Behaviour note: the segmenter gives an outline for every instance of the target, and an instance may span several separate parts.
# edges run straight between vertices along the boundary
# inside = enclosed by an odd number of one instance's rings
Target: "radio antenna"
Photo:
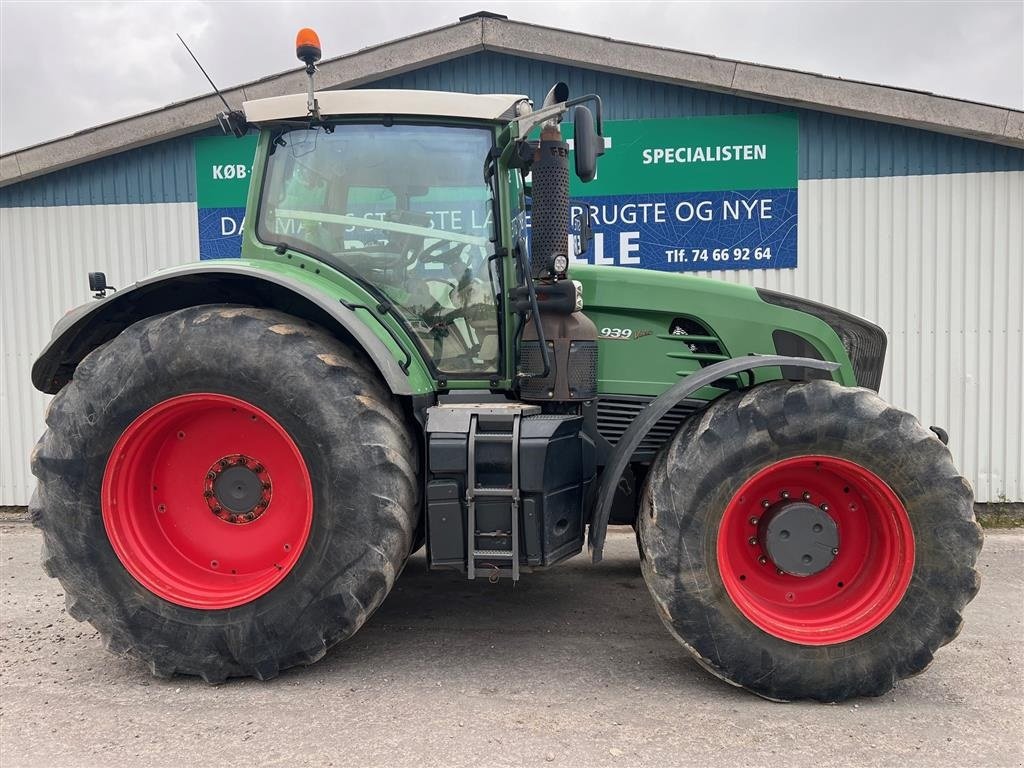
[[[218,114],[217,118],[223,133],[231,133],[240,138],[248,133],[248,125],[242,112],[231,108],[223,95],[179,33],[175,34],[222,102],[225,108],[225,112]]]
[[[231,108],[227,101],[212,80],[197,58],[183,39],[180,34],[176,33],[177,37],[207,80],[224,105],[226,110],[230,112]]]

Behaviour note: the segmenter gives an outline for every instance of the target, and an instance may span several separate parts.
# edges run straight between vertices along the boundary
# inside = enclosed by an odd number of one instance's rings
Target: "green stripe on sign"
[[[194,142],[195,147],[197,208],[246,207],[251,171],[258,140],[258,135],[248,135],[241,138],[225,136],[197,137]]]
[[[573,174],[570,195],[583,198],[606,195],[796,188],[797,184],[798,154],[798,120],[796,114],[775,114],[673,119],[606,121],[604,128],[605,137],[611,139],[611,145],[600,159],[597,179],[584,185]],[[571,135],[572,126],[566,124],[563,129],[567,137]]]

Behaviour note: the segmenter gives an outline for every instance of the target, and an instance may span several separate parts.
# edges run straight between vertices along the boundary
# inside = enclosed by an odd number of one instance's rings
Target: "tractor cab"
[[[262,132],[249,208],[256,245],[307,255],[357,282],[395,312],[439,377],[534,380],[524,391],[542,393],[540,400],[561,400],[554,393],[568,394],[568,367],[560,377],[547,343],[565,332],[545,316],[578,314],[583,326],[580,341],[593,344],[596,333],[580,312],[579,287],[568,280],[568,266],[578,242],[569,237],[568,148],[558,125],[574,106],[577,173],[586,182],[594,177],[600,152],[600,99],[592,95],[570,101],[567,86],[557,83],[538,112],[526,96],[391,90],[314,91],[311,60],[309,93],[246,102],[242,111],[221,114],[222,126],[239,134],[255,126]],[[525,180],[533,173],[533,255],[527,243]],[[596,118],[583,102],[596,104]]]
[[[448,374],[488,373],[498,370],[500,349],[498,308],[501,288],[500,263],[495,261],[497,195],[494,185],[485,179],[483,169],[494,144],[495,131],[486,125],[450,125],[365,118],[323,126],[274,127],[271,131],[264,178],[255,223],[255,234],[261,241],[306,253],[374,288],[395,306],[437,368]]]

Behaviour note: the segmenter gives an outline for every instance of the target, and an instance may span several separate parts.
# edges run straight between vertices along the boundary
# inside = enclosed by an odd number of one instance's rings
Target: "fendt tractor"
[[[315,91],[320,40],[304,29],[296,46],[310,83],[306,93],[250,101],[218,116],[223,130],[240,136],[259,131],[239,258],[201,261],[166,270],[109,294],[103,272],[89,275],[96,298],[63,318],[31,371],[35,387],[53,396],[31,466],[39,481],[31,516],[44,535],[43,565],[65,588],[68,614],[95,625],[109,650],[143,659],[156,676],[197,675],[214,684],[236,676],[273,677],[285,668],[313,663],[360,628],[382,603],[412,553],[425,545],[429,569],[454,569],[470,579],[515,580],[587,551],[600,562],[610,524],[634,526],[643,575],[661,619],[684,648],[712,674],[768,698],[834,701],[881,694],[928,665],[937,649],[954,638],[980,581],[974,565],[982,543],[970,486],[953,465],[944,434],[878,397],[887,337],[878,326],[839,310],[779,293],[689,275],[584,264],[593,235],[586,213],[570,222],[569,162],[582,183],[594,179],[604,147],[600,99],[556,84],[538,109],[526,96],[390,90]]]

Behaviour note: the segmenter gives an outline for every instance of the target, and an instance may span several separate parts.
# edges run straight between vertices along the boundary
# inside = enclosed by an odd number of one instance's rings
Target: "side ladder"
[[[511,432],[478,432],[478,417],[475,413],[471,417],[467,445],[467,474],[466,491],[467,513],[467,578],[476,579],[477,560],[485,558],[508,563],[508,567],[495,566],[489,570],[488,576],[510,576],[514,582],[520,579],[520,550],[519,519],[520,497],[519,474],[519,444],[521,413],[517,412],[512,415]],[[508,487],[477,487],[477,445],[484,442],[503,443],[510,445],[511,457],[511,467]],[[478,499],[509,498],[510,525],[507,531],[478,531],[476,525],[476,506]],[[509,549],[492,550],[479,548],[481,538],[508,538]]]

